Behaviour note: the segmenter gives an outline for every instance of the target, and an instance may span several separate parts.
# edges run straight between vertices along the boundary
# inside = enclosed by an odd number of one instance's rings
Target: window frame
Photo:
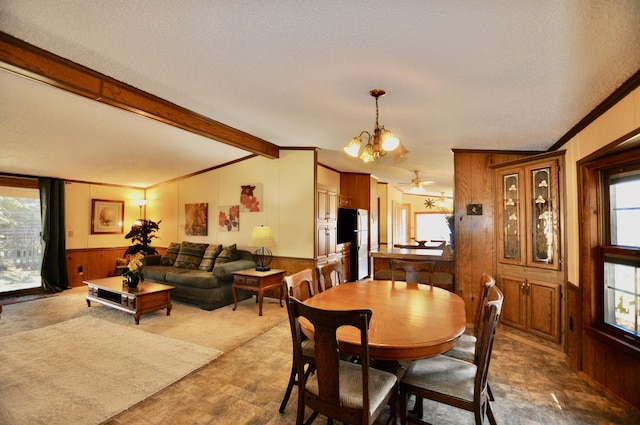
[[[598,271],[597,284],[599,296],[598,301],[601,310],[600,318],[601,320],[600,327],[610,333],[617,335],[618,337],[633,341],[640,344],[640,328],[637,328],[635,334],[621,327],[606,321],[607,306],[605,306],[606,298],[606,293],[607,288],[605,283],[604,268],[606,257],[616,257],[624,261],[637,264],[636,267],[640,267],[640,249],[614,246],[607,246],[603,245],[598,248]],[[639,295],[636,291],[636,297]]]
[[[640,250],[635,247],[614,246],[610,245],[610,235],[609,230],[610,220],[608,198],[608,181],[604,177],[613,174],[618,174],[625,169],[629,170],[640,166],[640,127],[602,149],[577,162],[578,180],[579,230],[580,254],[580,268],[579,272],[580,284],[582,288],[584,327],[589,334],[598,334],[621,347],[640,352],[640,338],[616,326],[606,323],[605,316],[604,253],[614,253],[632,258],[640,257]]]

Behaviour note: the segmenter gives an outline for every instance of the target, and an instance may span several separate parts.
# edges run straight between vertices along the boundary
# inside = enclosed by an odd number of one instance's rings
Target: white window
[[[418,241],[433,241],[431,240],[446,241],[448,245],[450,242],[450,229],[447,220],[448,214],[438,213],[415,213],[415,220],[416,233],[415,240]]]
[[[608,324],[619,328],[636,336],[640,336],[638,324],[640,307],[640,260],[627,258],[611,254],[605,254],[604,259],[604,283],[605,287],[604,300],[605,307],[604,312],[604,321]]]
[[[603,222],[604,243],[599,247],[601,263],[603,292],[602,294],[603,322],[630,336],[640,339],[640,250],[640,226],[640,165],[632,165],[625,167],[617,166],[602,172],[603,204],[607,217]]]

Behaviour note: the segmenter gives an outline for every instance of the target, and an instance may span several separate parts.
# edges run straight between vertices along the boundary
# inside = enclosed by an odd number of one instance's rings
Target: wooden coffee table
[[[90,308],[92,300],[93,301],[134,315],[135,323],[139,324],[140,315],[167,308],[167,316],[169,316],[172,308],[171,297],[171,291],[176,288],[172,286],[149,282],[140,282],[137,288],[130,288],[125,285],[122,276],[113,277],[83,281],[88,287],[88,293],[86,298],[87,304]]]
[[[278,289],[280,293],[279,297],[280,307],[283,307],[282,300],[282,282],[286,270],[276,269],[272,269],[268,271],[256,271],[255,268],[233,272],[234,277],[234,281],[232,285],[232,289],[234,298],[234,305],[233,310],[235,311],[237,307],[237,302],[236,289],[243,289],[257,293],[257,301],[259,304],[259,315],[262,316],[262,309],[264,293],[271,290]]]

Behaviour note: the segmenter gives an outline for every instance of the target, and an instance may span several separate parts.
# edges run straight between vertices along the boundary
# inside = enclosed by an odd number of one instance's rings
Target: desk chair
[[[282,291],[286,294],[286,301],[290,297],[294,297],[299,300],[303,301],[313,296],[312,284],[313,280],[313,271],[310,269],[306,269],[285,277],[283,281]],[[304,362],[303,366],[307,366],[305,373],[308,376],[314,369],[315,360],[314,343],[305,337],[302,343],[303,349],[302,361]],[[296,379],[297,375],[297,370],[294,358],[293,361],[289,380],[279,411],[283,414],[291,394],[294,385],[298,383]]]
[[[392,259],[390,260],[391,268],[391,273],[392,281],[401,280],[412,283],[425,283],[433,286],[434,280],[434,276],[435,262],[431,261],[416,261]],[[402,279],[402,273],[399,272],[404,270],[404,279]]]
[[[491,425],[496,425],[496,421],[490,406],[487,378],[493,344],[504,297],[502,293],[495,285],[490,288],[489,300],[482,308],[482,324],[478,336],[477,363],[472,363],[442,355],[431,358],[414,361],[401,380],[400,387],[401,424],[406,425],[407,422],[424,425],[428,424],[420,418],[408,417],[407,412],[408,395],[413,394],[417,397],[429,399],[474,413],[476,425],[483,425],[486,416]]]
[[[305,423],[310,425],[319,413],[328,417],[331,424],[335,420],[351,424],[372,424],[389,402],[391,411],[388,423],[395,423],[396,418],[397,388],[397,379],[394,374],[371,368],[368,349],[368,328],[372,311],[367,309],[351,310],[329,310],[319,309],[306,305],[291,296],[288,300],[288,308],[294,344],[294,357],[299,359],[303,354],[302,343],[303,339],[300,322],[302,316],[313,325],[314,332],[316,371],[312,376],[306,377],[301,361],[296,361],[298,377],[298,405],[296,425],[304,424],[305,408],[309,407],[313,412]],[[351,326],[360,330],[361,365],[340,360],[336,331],[343,326]]]
[[[337,261],[320,265],[317,267],[318,277],[318,292],[322,292],[330,288],[335,285],[338,285],[344,282],[344,276],[342,264],[342,260]]]

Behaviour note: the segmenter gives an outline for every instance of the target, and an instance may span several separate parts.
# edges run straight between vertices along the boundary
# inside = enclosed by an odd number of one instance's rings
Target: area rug
[[[220,355],[221,351],[140,330],[132,326],[125,326],[88,315],[40,328],[3,336],[0,352],[0,424],[97,424],[130,407],[208,363]]]
[[[56,294],[31,294],[33,295],[15,296],[17,297],[0,298],[0,305],[7,305],[36,300],[39,299],[51,297],[56,296]]]
[[[225,306],[212,311],[203,310],[194,305],[174,300],[170,316],[166,316],[166,309],[140,316],[140,325],[136,325],[132,315],[97,303],[91,303],[91,307],[87,307],[86,299],[87,287],[79,287],[61,292],[57,297],[36,300],[31,302],[5,306],[0,319],[0,341],[6,336],[19,332],[35,329],[75,318],[88,316],[101,319],[124,326],[223,351],[228,352],[288,319],[286,308],[280,307],[277,299],[265,298],[263,308],[263,316],[258,316],[258,306],[255,300],[249,299],[238,303],[237,309],[233,312],[233,305]]]

